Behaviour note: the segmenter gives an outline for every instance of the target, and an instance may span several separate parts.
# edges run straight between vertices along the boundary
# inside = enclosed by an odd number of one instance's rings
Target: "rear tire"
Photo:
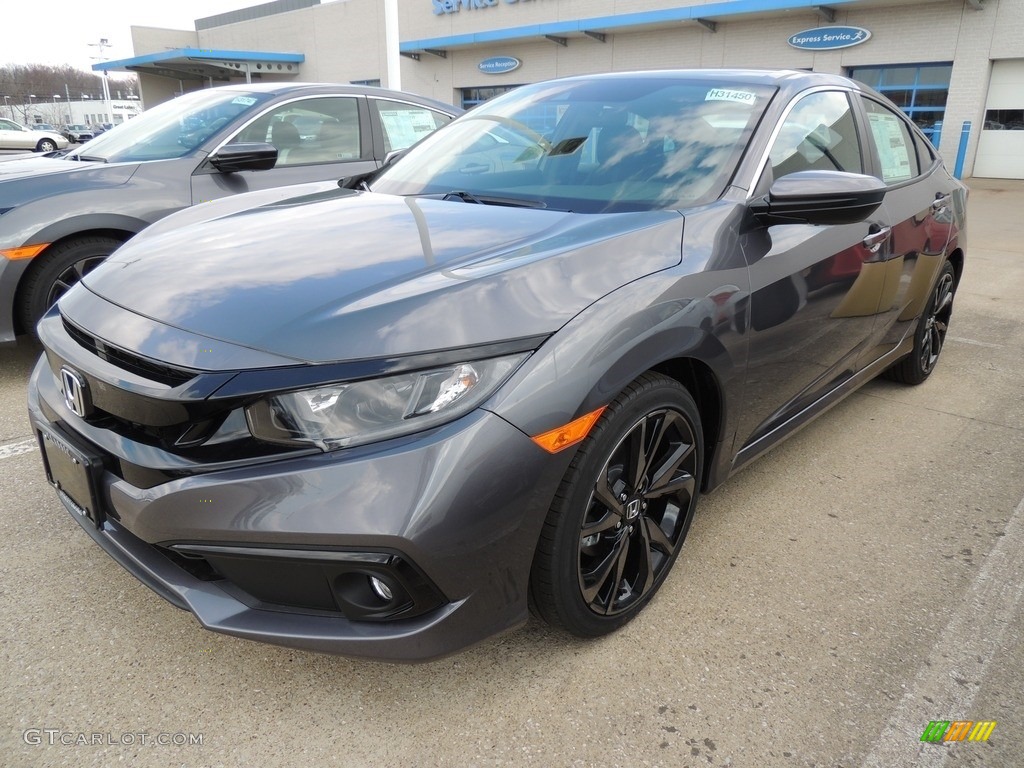
[[[595,637],[610,633],[634,618],[655,594],[669,572],[684,542],[697,501],[704,458],[700,414],[690,393],[676,381],[660,374],[646,373],[629,385],[608,407],[579,448],[557,492],[543,528],[531,571],[530,594],[532,610],[547,622],[580,637]]]
[[[113,238],[100,236],[86,236],[68,240],[51,247],[36,257],[22,281],[19,291],[20,298],[18,311],[23,331],[35,335],[35,326],[48,308],[75,284],[110,255],[122,242]]]
[[[915,330],[913,351],[884,372],[885,377],[904,384],[915,385],[922,383],[930,376],[936,365],[944,343],[950,320],[956,287],[956,276],[954,268],[950,262],[946,261],[941,269],[938,280]]]

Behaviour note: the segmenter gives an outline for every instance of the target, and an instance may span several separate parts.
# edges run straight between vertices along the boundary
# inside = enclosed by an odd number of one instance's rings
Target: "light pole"
[[[109,88],[108,71],[104,70],[101,75],[102,89],[105,113],[101,123],[109,122],[113,122]],[[109,46],[109,42],[107,38],[101,38],[98,43],[90,43],[89,46],[98,48],[98,56],[92,58],[101,62],[107,61],[107,57],[104,56],[104,51]]]
[[[54,120],[52,121],[59,124],[61,121],[59,108],[57,100],[61,98],[59,94],[53,94]]]

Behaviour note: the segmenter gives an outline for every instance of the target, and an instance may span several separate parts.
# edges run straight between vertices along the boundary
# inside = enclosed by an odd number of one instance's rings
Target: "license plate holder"
[[[69,438],[53,429],[38,427],[37,433],[48,481],[71,503],[72,509],[98,527],[102,525],[104,517],[98,498],[99,476],[102,469],[102,458],[90,454],[78,446]]]

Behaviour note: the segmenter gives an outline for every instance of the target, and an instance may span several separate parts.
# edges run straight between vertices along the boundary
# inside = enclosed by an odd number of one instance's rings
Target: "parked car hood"
[[[156,233],[142,232],[83,280],[84,288],[126,310],[190,333],[299,360],[318,362],[391,356],[466,346],[551,333],[598,298],[629,282],[680,262],[683,216],[673,211],[593,215],[335,190],[264,205],[175,229],[167,219]]]
[[[75,166],[81,167],[80,162],[71,167],[69,162],[60,159],[44,157],[36,154],[27,153],[19,155],[10,156],[0,166],[0,183],[15,179],[64,172],[68,170],[74,170]]]
[[[138,163],[110,164],[34,156],[29,155],[0,163],[0,205],[23,205],[36,199],[52,196],[70,189],[74,190],[119,185],[126,183],[138,167]]]

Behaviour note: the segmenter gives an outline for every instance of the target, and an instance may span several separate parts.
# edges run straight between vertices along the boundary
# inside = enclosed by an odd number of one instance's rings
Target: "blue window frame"
[[[902,65],[855,67],[849,69],[849,76],[881,92],[903,110],[934,144],[944,116],[948,94],[952,68],[952,62],[937,63]]]
[[[464,109],[468,110],[490,99],[503,94],[520,87],[521,83],[517,85],[489,87],[479,87],[465,88],[461,89],[462,105]]]

